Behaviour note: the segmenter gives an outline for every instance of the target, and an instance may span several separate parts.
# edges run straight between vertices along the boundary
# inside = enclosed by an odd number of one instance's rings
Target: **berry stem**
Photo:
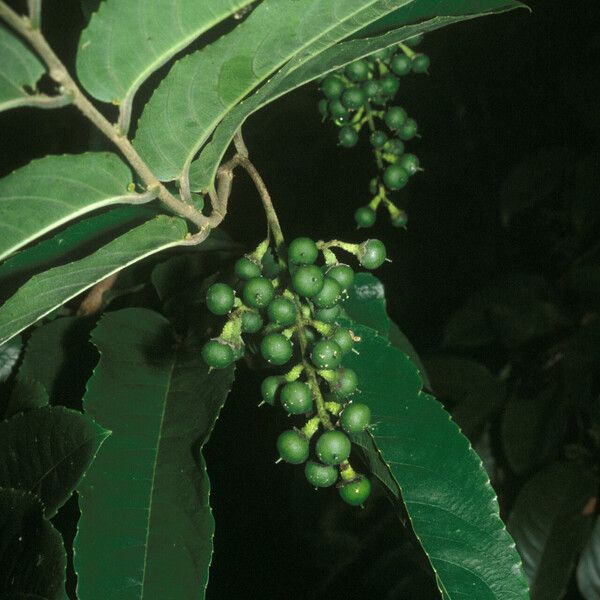
[[[399,43],[400,48],[409,59],[412,59],[415,55],[416,54],[410,47],[403,43]]]
[[[376,128],[374,120],[373,113],[370,103],[367,101],[365,105],[367,122],[371,133],[375,132]],[[377,166],[379,171],[383,170],[384,167],[382,157],[382,152],[378,149],[374,149],[374,153]]]

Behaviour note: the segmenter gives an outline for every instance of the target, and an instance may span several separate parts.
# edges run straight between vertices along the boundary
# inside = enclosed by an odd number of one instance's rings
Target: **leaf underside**
[[[92,340],[100,352],[100,362],[89,383],[84,402],[86,413],[113,432],[79,487],[82,514],[75,543],[75,567],[78,573],[78,593],[87,600],[122,600],[168,598],[182,600],[202,598],[207,582],[212,550],[214,523],[208,501],[210,486],[201,450],[210,433],[233,380],[233,368],[215,371],[209,375],[197,349],[175,341],[171,325],[161,316],[146,309],[127,309],[105,315],[93,332]]]

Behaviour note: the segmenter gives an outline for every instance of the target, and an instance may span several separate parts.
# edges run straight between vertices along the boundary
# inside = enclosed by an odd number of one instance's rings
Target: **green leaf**
[[[157,210],[149,206],[121,206],[97,215],[91,216],[71,225],[53,237],[39,242],[33,246],[19,251],[4,262],[0,267],[0,285],[5,291],[40,271],[64,262],[81,258],[99,246],[136,225],[140,224],[159,214]]]
[[[454,404],[452,416],[463,432],[472,441],[477,439],[492,412],[499,406],[504,398],[504,389],[502,385],[484,365],[472,360],[454,356],[437,355],[426,360],[427,369],[432,382],[432,389],[438,398],[452,400]]]
[[[0,488],[0,596],[7,600],[61,600],[65,599],[66,556],[61,536],[53,526],[43,518],[43,507],[40,500],[34,495],[24,490]]]
[[[34,105],[37,101],[35,96],[30,94],[26,86],[33,91],[37,82],[45,71],[44,66],[22,41],[0,24],[0,55],[3,59],[0,63],[0,112],[9,109],[22,106]]]
[[[113,432],[79,487],[82,515],[75,543],[75,567],[78,574],[78,593],[82,599],[109,598],[116,600],[175,598],[182,600],[203,598],[211,559],[214,522],[208,502],[210,486],[200,449],[208,438],[231,386],[234,368],[208,372],[198,348],[176,343],[170,324],[161,316],[146,309],[127,309],[105,315],[93,332],[92,340],[100,352],[100,362],[89,383],[84,402],[86,412]]]
[[[192,163],[190,170],[190,185],[195,192],[211,187],[219,164],[234,134],[250,115],[262,107],[300,86],[311,81],[324,74],[339,68],[356,59],[370,54],[380,49],[405,40],[418,34],[430,31],[455,23],[489,13],[489,12],[454,17],[439,16],[425,22],[400,28],[381,36],[364,40],[354,40],[336,44],[329,48],[320,45],[299,54],[291,60],[253,95],[246,98],[226,115],[217,128],[211,140],[200,153],[200,157]],[[490,11],[493,7],[497,13],[514,8],[518,5],[512,1],[490,0],[486,3]],[[446,0],[442,2],[435,2],[438,14],[451,9],[453,0]],[[413,1],[410,6],[417,2]]]
[[[561,600],[569,582],[575,562],[590,534],[592,522],[592,511],[584,512],[591,499],[596,498],[598,481],[575,463],[561,462],[548,466],[529,480],[523,487],[510,514],[507,525],[517,544],[517,548],[522,558],[525,571],[530,581],[532,600]]]
[[[0,343],[4,342],[80,293],[88,289],[101,280],[159,251],[186,243],[187,226],[182,219],[164,216],[159,216],[117,238],[84,259],[51,269],[33,277],[0,307]]]
[[[444,597],[450,600],[469,598],[480,600],[527,600],[527,586],[514,545],[501,521],[495,494],[479,459],[457,427],[435,399],[422,391],[418,372],[407,357],[369,329],[359,325],[356,332],[362,339],[356,346],[361,356],[349,355],[346,364],[358,373],[362,400],[371,407],[373,431],[355,437],[355,441],[363,448],[365,459],[371,471],[388,489],[401,516],[406,512],[415,533],[430,561]]]
[[[130,169],[113,153],[86,153],[78,155],[47,156],[18,169],[0,181],[0,260],[36,239],[68,222],[100,208],[120,203],[140,203],[149,201],[150,196],[130,192],[128,188],[132,181]]]
[[[585,600],[600,600],[600,520],[597,519],[591,535],[580,557],[576,572],[577,583],[580,591]]]
[[[27,490],[39,496],[45,507],[45,515],[50,518],[55,515],[57,511],[71,495],[86,470],[92,462],[100,446],[110,433],[95,423],[90,417],[63,407],[42,407],[12,417],[0,423],[0,487],[4,487]]]
[[[254,0],[154,0],[150,3],[146,0],[105,0],[91,17],[89,24],[82,33],[77,54],[77,73],[85,89],[97,99],[130,107],[134,96],[141,85],[150,75],[193,41],[221,21],[250,4]]]
[[[0,346],[0,382],[6,381],[10,376],[21,354],[22,344],[20,337],[16,337]]]
[[[45,388],[40,382],[30,379],[17,379],[14,383],[12,388],[10,397],[5,411],[4,418],[8,418],[19,413],[25,412],[48,405],[49,403],[49,395]]]
[[[171,180],[186,175],[193,157],[226,114],[273,73],[296,55],[298,65],[409,0],[346,0],[343,4],[318,0],[263,0],[244,22],[212,44],[178,61],[160,85],[145,108],[138,125],[135,143],[136,148],[160,180]]]

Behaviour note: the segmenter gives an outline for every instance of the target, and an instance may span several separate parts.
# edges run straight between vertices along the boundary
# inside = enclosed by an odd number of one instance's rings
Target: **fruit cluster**
[[[358,143],[360,130],[368,125],[370,139],[378,169],[378,175],[371,180],[369,189],[372,197],[369,203],[357,209],[354,216],[358,227],[370,227],[375,224],[377,208],[382,205],[388,210],[392,225],[406,228],[407,214],[389,199],[389,192],[405,188],[411,176],[421,170],[418,156],[405,152],[405,143],[418,136],[417,122],[399,105],[390,105],[400,88],[400,78],[411,73],[427,73],[430,62],[429,57],[412,49],[421,42],[423,36],[416,36],[399,45],[381,50],[367,57],[348,64],[345,68],[328,75],[321,81],[321,91],[325,97],[319,102],[319,109],[325,121],[330,120],[339,127],[338,136],[339,144],[344,147],[353,147]]]
[[[212,368],[224,368],[245,355],[245,334],[258,336],[258,346],[263,359],[271,366],[281,368],[287,365],[286,372],[266,377],[261,386],[262,403],[273,405],[278,402],[289,415],[304,416],[302,425],[283,432],[276,441],[280,459],[292,464],[305,464],[306,479],[317,488],[337,485],[341,497],[350,505],[361,505],[368,496],[371,488],[370,480],[353,469],[349,461],[351,442],[348,435],[360,432],[369,425],[370,413],[368,406],[351,400],[358,389],[358,378],[353,370],[342,366],[343,359],[358,340],[351,330],[338,324],[342,313],[341,303],[354,281],[354,270],[349,266],[339,262],[334,251],[340,249],[355,255],[360,265],[368,269],[376,269],[387,259],[384,244],[374,238],[357,245],[338,241],[318,242],[302,237],[290,242],[286,260],[280,258],[279,269],[271,278],[262,272],[269,241],[262,242],[254,252],[239,259],[234,266],[236,284],[214,283],[205,294],[207,307],[214,315],[229,316],[219,336],[207,342],[202,351],[205,362]],[[309,460],[312,440],[317,460]]]

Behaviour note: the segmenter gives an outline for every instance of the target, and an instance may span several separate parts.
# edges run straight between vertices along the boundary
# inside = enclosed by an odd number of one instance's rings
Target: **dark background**
[[[431,56],[430,76],[404,77],[398,99],[419,122],[422,138],[409,146],[420,158],[426,171],[413,179],[400,197],[409,214],[408,232],[393,229],[382,214],[373,234],[385,241],[393,263],[378,272],[385,284],[391,314],[419,351],[425,355],[439,344],[444,323],[472,292],[514,271],[552,276],[557,264],[547,231],[503,229],[498,208],[500,186],[507,175],[525,158],[544,146],[565,146],[580,154],[597,154],[600,122],[596,91],[600,61],[600,11],[595,0],[531,2],[532,14],[524,10],[464,23],[429,34],[420,49]],[[274,440],[285,421],[273,412],[256,408],[260,376],[247,371],[226,406],[206,452],[213,487],[212,500],[217,526],[214,558],[208,597],[214,600],[241,598],[432,598],[430,589],[416,562],[399,542],[399,527],[378,501],[367,511],[341,509],[328,492],[307,493],[297,469],[274,465]],[[368,200],[368,182],[375,172],[367,142],[352,150],[339,149],[334,126],[321,123],[317,108],[319,92],[310,84],[266,108],[247,123],[245,136],[252,158],[269,186],[287,238],[302,234],[315,238],[361,240],[366,236],[354,229],[353,211]],[[71,107],[52,112],[21,110],[0,114],[0,176],[44,154],[84,151],[91,139],[88,126]],[[265,224],[256,194],[242,174],[236,178],[225,230],[249,247],[263,236]],[[71,65],[83,20],[76,0],[46,0],[46,32],[60,55]]]

